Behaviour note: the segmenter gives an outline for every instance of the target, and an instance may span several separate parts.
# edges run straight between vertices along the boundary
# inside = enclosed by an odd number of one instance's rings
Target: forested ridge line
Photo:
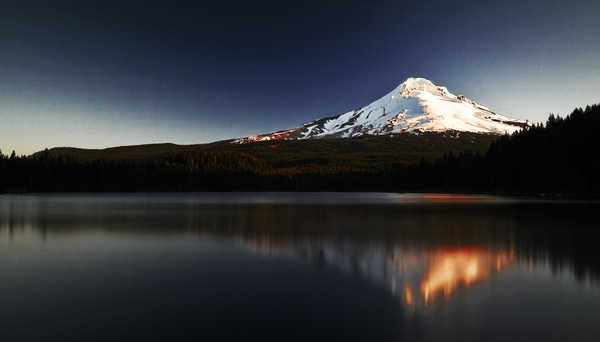
[[[534,125],[512,135],[502,136],[482,147],[468,144],[469,138],[461,140],[435,136],[391,138],[384,140],[366,137],[361,140],[311,142],[304,151],[302,141],[283,143],[286,150],[277,151],[278,143],[235,147],[230,144],[210,145],[212,149],[199,148],[168,152],[153,158],[92,159],[83,160],[67,155],[55,155],[48,150],[29,156],[6,155],[0,152],[0,191],[9,192],[200,191],[427,191],[517,194],[549,194],[594,197],[600,195],[600,159],[594,147],[600,122],[600,105],[592,105],[585,108],[578,108],[565,117],[550,115],[546,123]],[[445,150],[441,157],[433,158],[430,150],[424,149],[419,153],[417,143],[425,142],[435,149],[449,141],[455,144]],[[392,154],[398,146],[416,153],[398,155]],[[369,148],[377,149],[370,156]],[[396,139],[404,139],[401,146]]]

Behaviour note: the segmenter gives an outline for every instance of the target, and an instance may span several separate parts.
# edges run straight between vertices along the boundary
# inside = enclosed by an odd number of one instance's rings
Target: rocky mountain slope
[[[417,134],[421,132],[447,132],[451,131],[496,134],[512,133],[530,124],[526,121],[514,119],[497,114],[488,108],[462,95],[456,95],[452,93],[445,87],[436,85],[432,82],[423,78],[409,78],[395,89],[381,98],[364,107],[340,115],[327,117],[309,122],[299,127],[268,134],[245,137],[234,141],[240,143],[285,139],[289,140],[323,138],[344,138],[365,135],[382,135],[411,132]]]

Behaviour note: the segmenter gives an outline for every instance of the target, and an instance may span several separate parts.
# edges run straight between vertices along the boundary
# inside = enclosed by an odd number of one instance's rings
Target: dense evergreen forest
[[[74,154],[45,151],[29,156],[4,155],[0,151],[0,192],[103,191],[424,191],[517,194],[546,194],[591,197],[600,196],[600,159],[594,143],[600,123],[600,105],[575,110],[566,117],[550,116],[545,124],[539,124],[509,136],[503,136],[487,144],[473,145],[472,149],[462,142],[476,139],[468,136],[459,138],[445,137],[441,140],[432,135],[379,138],[345,139],[334,144],[342,144],[347,153],[317,151],[314,157],[295,160],[293,154],[308,153],[302,150],[303,141],[280,142],[291,146],[296,150],[287,149],[288,159],[276,159],[283,154],[272,143],[261,150],[252,144],[233,149],[230,144],[207,148],[191,148],[181,151],[168,148],[159,156],[151,158],[79,158]],[[415,152],[406,160],[391,153],[398,143],[415,145],[417,140],[438,150],[446,146],[441,157],[426,151],[419,153],[418,146],[411,147]],[[316,142],[313,147],[324,150],[333,143],[329,142]],[[374,149],[370,158],[369,147]],[[327,159],[337,161],[331,164]]]

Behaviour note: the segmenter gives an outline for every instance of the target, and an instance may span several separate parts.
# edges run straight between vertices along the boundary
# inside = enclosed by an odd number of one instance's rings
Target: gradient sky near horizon
[[[567,114],[575,107],[600,102],[600,1],[499,1],[492,3],[480,1],[393,1],[288,1],[222,2],[208,5],[201,2],[169,1],[3,1],[0,5],[0,149],[25,154],[57,146],[97,148],[121,145],[166,142],[185,144],[202,143],[289,128],[314,119],[339,114],[367,104],[389,92],[408,77],[424,77],[483,104],[504,115],[543,122],[549,113]]]

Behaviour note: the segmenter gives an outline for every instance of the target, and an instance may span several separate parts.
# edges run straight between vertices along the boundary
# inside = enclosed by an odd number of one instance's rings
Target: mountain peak
[[[411,88],[433,87],[437,86],[433,83],[433,82],[427,79],[423,78],[414,77],[410,77],[400,84],[400,86]]]
[[[460,131],[490,134],[510,134],[530,124],[526,121],[513,119],[497,114],[488,108],[462,95],[454,95],[445,87],[436,85],[430,80],[423,78],[409,77],[396,88],[386,95],[366,106],[346,113],[309,122],[299,127],[270,134],[248,137],[237,140],[238,143],[267,140],[348,137],[364,135],[379,135],[404,133]]]

